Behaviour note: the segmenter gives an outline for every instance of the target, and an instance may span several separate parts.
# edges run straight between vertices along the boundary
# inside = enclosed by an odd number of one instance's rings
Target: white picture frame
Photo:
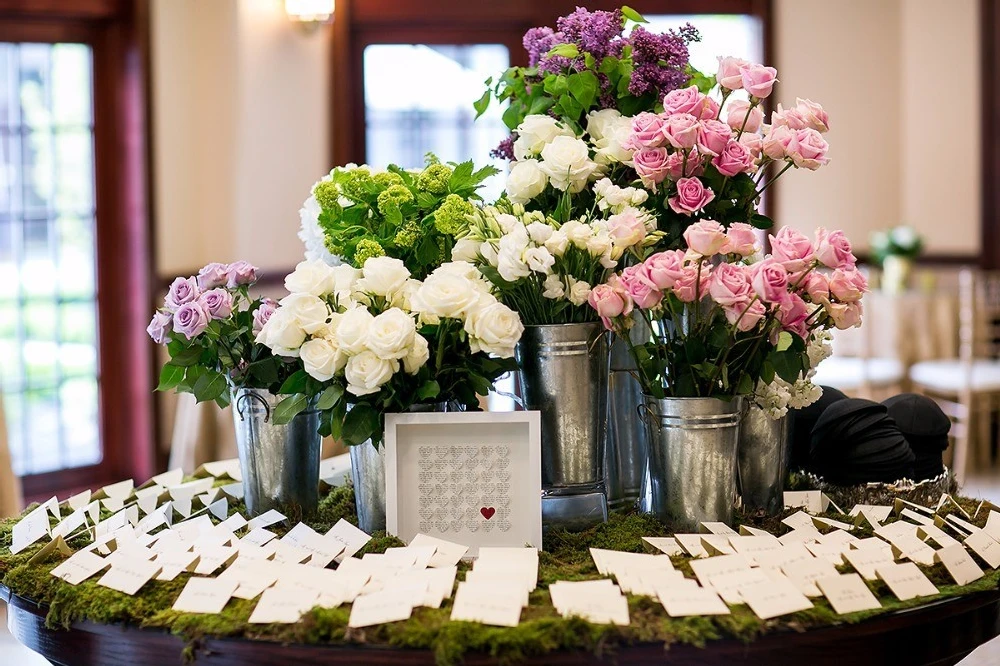
[[[386,513],[387,532],[408,543],[419,533],[469,546],[468,557],[475,557],[482,546],[542,547],[541,470],[540,416],[538,411],[500,412],[395,413],[385,415]]]

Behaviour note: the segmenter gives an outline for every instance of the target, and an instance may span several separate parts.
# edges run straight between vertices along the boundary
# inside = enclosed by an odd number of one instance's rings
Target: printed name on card
[[[937,561],[941,562],[958,585],[965,585],[981,578],[985,575],[983,570],[976,563],[961,543],[956,544],[938,550],[935,555]]]

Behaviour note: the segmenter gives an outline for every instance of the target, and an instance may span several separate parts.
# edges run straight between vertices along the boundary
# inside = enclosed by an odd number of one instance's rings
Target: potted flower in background
[[[882,268],[881,288],[888,293],[900,293],[907,290],[914,260],[923,252],[923,240],[913,227],[902,225],[891,228],[873,232],[870,237],[870,242],[873,260]]]
[[[278,421],[274,410],[281,399],[277,391],[301,366],[299,359],[279,357],[254,339],[274,312],[278,303],[266,298],[252,298],[248,292],[258,277],[259,269],[242,260],[230,264],[210,263],[195,276],[175,278],[160,309],[156,311],[147,331],[155,343],[164,345],[170,358],[162,367],[157,391],[173,390],[193,394],[197,402],[214,401],[222,408],[232,403],[247,510],[255,516],[277,506],[298,513],[310,513],[317,507],[320,448],[317,411],[304,409],[292,420]]]

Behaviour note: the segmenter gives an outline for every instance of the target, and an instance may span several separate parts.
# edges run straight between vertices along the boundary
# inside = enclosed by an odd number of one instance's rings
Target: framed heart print
[[[475,557],[482,546],[542,546],[540,425],[539,412],[521,411],[517,412],[468,412],[387,414],[385,418],[386,510],[387,531],[408,543],[419,533],[470,546],[468,556]]]

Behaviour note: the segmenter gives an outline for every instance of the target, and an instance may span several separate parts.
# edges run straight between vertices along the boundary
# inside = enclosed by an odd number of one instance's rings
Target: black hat
[[[826,408],[836,402],[847,399],[847,395],[835,388],[821,385],[822,395],[815,403],[800,409],[789,410],[791,440],[789,469],[796,470],[806,467],[810,454],[811,432],[818,419]]]
[[[934,400],[919,394],[908,393],[891,397],[883,402],[903,433],[915,455],[914,470],[914,480],[922,480],[937,477],[944,472],[942,454],[948,447],[951,421]]]

